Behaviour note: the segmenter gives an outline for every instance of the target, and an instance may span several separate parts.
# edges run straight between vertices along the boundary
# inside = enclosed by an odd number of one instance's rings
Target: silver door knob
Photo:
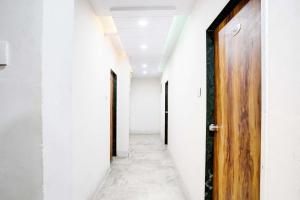
[[[210,124],[212,125],[209,125],[209,131],[213,131],[211,132],[217,131],[222,127],[214,124]]]

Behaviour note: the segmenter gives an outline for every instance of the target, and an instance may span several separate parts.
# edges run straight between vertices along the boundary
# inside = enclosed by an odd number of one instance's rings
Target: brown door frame
[[[113,156],[117,156],[117,76],[111,69],[110,76],[110,160],[112,161]]]
[[[168,80],[165,84],[165,145],[168,145],[168,104],[169,94],[168,96],[169,92],[169,83]]]
[[[212,88],[215,88],[214,78],[218,72],[215,71],[214,67],[216,63],[214,59],[215,53],[215,46],[214,46],[216,42],[214,38],[214,34],[216,30],[220,24],[230,20],[227,16],[233,16],[235,12],[238,12],[245,5],[251,0],[231,0],[225,7],[218,16],[213,22],[207,30],[207,97],[208,95],[207,104],[207,130],[206,145],[206,175],[205,184],[206,186],[205,191],[205,195],[206,193],[205,199],[211,199],[213,195],[215,199],[219,199],[211,193],[218,191],[212,183],[212,176],[215,180],[215,177],[219,175],[214,173],[212,166],[217,164],[213,162],[216,152],[214,152],[214,143],[218,142],[213,140],[213,133],[209,132],[208,129],[209,124],[216,122],[216,119],[214,119],[214,113],[216,114],[214,103],[215,101],[215,95],[216,95],[215,91],[211,91]],[[261,111],[260,113],[259,113],[261,118]],[[261,93],[261,89],[259,92]],[[260,132],[261,135],[261,129]],[[260,164],[259,165],[260,170]]]

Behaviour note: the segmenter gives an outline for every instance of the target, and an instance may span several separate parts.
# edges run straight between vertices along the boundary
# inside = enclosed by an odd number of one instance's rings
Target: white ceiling
[[[133,76],[138,77],[157,77],[161,75],[160,64],[166,55],[166,43],[168,36],[174,17],[180,15],[186,15],[189,13],[194,0],[90,0],[98,16],[112,16],[116,26],[124,49],[129,57],[131,65],[133,69]],[[147,23],[143,26],[138,23]],[[143,50],[142,46],[146,46],[147,48]]]

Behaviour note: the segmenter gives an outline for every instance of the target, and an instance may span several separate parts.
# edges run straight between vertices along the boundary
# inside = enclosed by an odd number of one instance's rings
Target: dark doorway
[[[237,200],[241,199],[246,200],[258,200],[260,196],[260,161],[261,117],[261,4],[260,0],[241,0],[230,2],[210,27],[208,33],[213,40],[214,46],[214,69],[212,70],[214,74],[214,108],[209,110],[214,110],[214,118],[208,128],[214,135],[213,147],[214,151],[213,156],[213,199],[217,200],[226,199]]]
[[[110,81],[110,160],[112,161],[113,156],[117,156],[117,75],[112,71],[111,70]]]
[[[166,82],[165,85],[165,145],[168,145],[168,91],[169,85],[168,87],[168,82]]]

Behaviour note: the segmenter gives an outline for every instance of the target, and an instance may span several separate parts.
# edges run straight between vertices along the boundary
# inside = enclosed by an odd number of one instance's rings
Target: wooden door
[[[260,197],[260,168],[261,124],[261,27],[260,0],[241,0],[239,4],[233,10],[217,28],[214,35],[215,45],[215,83],[216,87],[215,96],[215,105],[217,130],[215,134],[214,155],[214,186],[213,199],[218,200],[258,200]]]
[[[110,83],[110,160],[112,161],[113,156],[116,156],[117,154],[117,128],[116,124],[117,116],[117,78],[116,74],[112,71],[111,70]]]
[[[165,144],[168,145],[168,82],[166,82],[165,85]]]

